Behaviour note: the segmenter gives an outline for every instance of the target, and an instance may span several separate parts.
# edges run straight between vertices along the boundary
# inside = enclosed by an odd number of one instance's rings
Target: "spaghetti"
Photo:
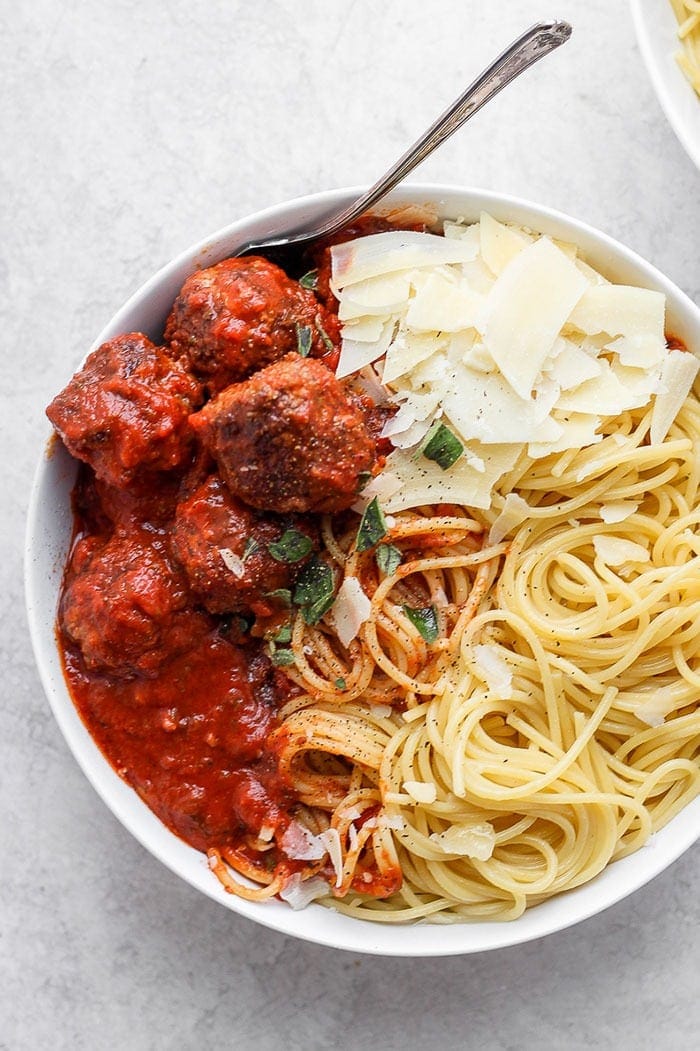
[[[385,540],[402,551],[402,563],[383,579],[371,553],[356,555],[348,535],[337,537],[326,523],[326,546],[342,573],[359,576],[372,599],[372,613],[347,655],[326,623],[309,628],[298,615],[291,640],[297,662],[289,673],[304,692],[287,706],[277,738],[282,763],[305,804],[316,811],[316,821],[336,829],[343,854],[341,881],[332,902],[343,913],[393,923],[429,917],[437,921],[516,918],[527,907],[591,879],[610,862],[638,848],[700,791],[700,503],[700,404],[690,395],[665,442],[653,448],[647,444],[651,412],[647,407],[606,423],[600,445],[517,467],[500,485],[501,494],[517,491],[532,510],[509,544],[484,541],[489,522],[459,508],[398,513]],[[404,610],[432,602],[438,611],[438,637],[429,648]],[[379,868],[385,880],[393,866],[399,887],[384,899],[368,893]],[[602,537],[634,544],[631,562],[606,553]],[[351,772],[330,771],[321,757],[329,753],[351,761]],[[624,520],[606,524],[606,509],[616,507]]]
[[[679,24],[678,35],[682,48],[675,56],[679,66],[693,88],[700,96],[700,3],[696,0],[670,0],[674,13]]]

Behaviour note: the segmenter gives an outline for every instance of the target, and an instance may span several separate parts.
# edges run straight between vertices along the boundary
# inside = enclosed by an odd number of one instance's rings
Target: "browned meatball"
[[[168,555],[164,538],[145,532],[134,532],[128,535],[117,533],[106,542],[100,538],[90,537],[79,540],[72,555],[60,609],[60,622],[65,633],[80,647],[86,666],[91,669],[109,670],[111,674],[125,677],[152,676],[172,657],[187,650],[209,628],[209,618],[189,608],[189,589],[185,576]]]
[[[191,434],[188,422],[189,414],[202,403],[202,392],[197,381],[140,333],[129,333],[107,342],[90,355],[82,368],[48,407],[47,415],[72,455],[90,464],[100,478],[115,486],[128,485],[139,471],[163,471],[179,466],[187,457]]]
[[[280,600],[272,593],[292,586],[299,570],[308,560],[315,545],[317,530],[313,524],[292,517],[286,521],[263,516],[245,507],[233,496],[218,476],[213,475],[197,488],[191,496],[178,505],[172,535],[173,552],[184,568],[193,590],[211,613],[250,612],[262,617],[268,616],[280,609]]]
[[[298,349],[315,357],[322,356],[339,344],[339,321],[319,303],[314,294],[287,276],[283,270],[263,258],[252,256],[224,260],[214,266],[197,272],[187,279],[176,300],[165,328],[165,339],[175,357],[186,360],[193,373],[204,381],[211,394],[220,391],[231,383],[244,379],[256,370]]]
[[[322,363],[292,354],[264,369],[245,382],[231,386],[192,418],[192,424],[212,453],[230,490],[252,507],[281,513],[298,512],[335,512],[348,508],[356,498],[361,474],[372,467],[376,450],[359,409],[353,404],[334,375]]]

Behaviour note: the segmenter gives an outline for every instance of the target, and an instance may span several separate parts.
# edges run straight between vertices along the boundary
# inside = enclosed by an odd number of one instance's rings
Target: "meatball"
[[[129,333],[105,343],[89,356],[83,367],[48,407],[47,415],[72,455],[90,464],[98,477],[117,487],[128,485],[139,471],[166,471],[181,465],[188,455],[191,433],[187,417],[203,402],[200,384],[141,333]]]
[[[175,357],[186,360],[193,373],[202,379],[210,393],[215,393],[299,348],[314,357],[322,356],[339,344],[339,327],[337,319],[320,304],[313,293],[288,277],[282,269],[260,257],[251,256],[224,260],[216,265],[197,272],[187,279],[176,300],[165,328],[165,339]]]
[[[79,540],[73,551],[59,613],[61,626],[68,637],[80,647],[86,667],[128,678],[140,675],[151,678],[172,657],[185,651],[209,628],[209,617],[189,607],[189,589],[185,576],[168,555],[164,537],[136,531],[127,535],[117,532],[108,541],[91,536]]]
[[[296,519],[281,520],[263,516],[242,505],[230,492],[218,476],[212,475],[178,506],[171,538],[173,552],[184,568],[192,588],[206,608],[213,613],[252,612],[257,616],[269,616],[281,607],[272,592],[292,587],[300,567],[308,561],[317,539],[317,531],[313,524]],[[283,538],[282,550],[274,547]],[[277,554],[277,559],[271,554],[269,544]]]
[[[231,386],[192,418],[192,424],[217,461],[222,475],[232,492],[251,507],[280,513],[301,512],[335,512],[348,508],[355,500],[363,473],[372,468],[376,450],[359,408],[349,399],[340,383],[322,363],[292,354],[264,369],[245,382]]]

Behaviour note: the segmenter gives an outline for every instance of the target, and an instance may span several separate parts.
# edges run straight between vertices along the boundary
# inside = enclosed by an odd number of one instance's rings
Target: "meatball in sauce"
[[[375,461],[375,445],[366,426],[364,416],[336,378],[322,363],[292,354],[257,373],[246,382],[230,386],[192,418],[192,426],[218,462],[220,471],[230,490],[251,507],[280,513],[299,512],[337,512],[349,508],[356,498],[363,473],[371,470]]]
[[[192,437],[187,418],[202,402],[201,386],[193,376],[140,333],[130,333],[109,341],[90,354],[82,368],[48,407],[47,414],[71,455],[91,465],[98,477],[117,487],[127,485],[144,472],[167,471],[182,465],[188,458]]]
[[[195,273],[186,281],[175,302],[165,327],[165,340],[174,356],[184,362],[213,394],[233,383],[245,379],[255,371],[300,348],[312,357],[322,357],[340,343],[338,319],[322,305],[314,294],[286,275],[282,269],[262,257],[249,256],[229,259]]]

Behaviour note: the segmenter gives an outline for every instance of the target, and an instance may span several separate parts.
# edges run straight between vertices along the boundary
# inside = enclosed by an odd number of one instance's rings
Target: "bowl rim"
[[[630,0],[631,13],[638,45],[649,77],[660,105],[679,142],[696,167],[700,169],[700,134],[694,135],[686,118],[683,104],[679,104],[679,100],[687,96],[688,106],[697,107],[697,124],[700,131],[700,100],[673,58],[672,53],[662,56],[658,40],[659,26],[653,25],[648,5],[644,0]],[[662,16],[676,34],[677,24],[669,0],[663,0],[664,12]],[[680,42],[676,40],[676,50],[680,49]]]
[[[36,665],[53,714],[76,762],[110,811],[141,845],[179,877],[228,909],[278,932],[321,945],[362,953],[402,957],[462,955],[520,944],[563,930],[607,909],[657,876],[700,838],[700,797],[690,804],[631,858],[640,860],[630,865],[630,857],[613,863],[590,882],[527,910],[518,920],[435,924],[385,924],[348,917],[314,903],[298,913],[282,902],[254,903],[226,894],[208,869],[206,858],[169,831],[113,769],[86,730],[72,702],[61,671],[54,629],[55,607],[47,608],[45,594],[57,591],[64,565],[40,546],[57,517],[51,510],[52,484],[65,488],[75,463],[55,439],[49,438],[35,471],[28,509],[24,559],[26,610]],[[693,332],[700,347],[700,310],[679,287],[634,251],[586,223],[557,210],[511,195],[453,184],[407,182],[385,198],[386,205],[463,202],[462,210],[485,210],[579,245],[587,258],[591,247],[600,255],[612,254],[614,272],[633,271],[650,287],[658,287],[669,295],[679,319]],[[169,281],[180,281],[196,267],[227,257],[254,227],[270,234],[286,216],[305,222],[359,196],[365,187],[343,187],[297,197],[244,216],[179,253],[142,284],[116,312],[92,344],[91,350],[121,330],[125,320]]]

